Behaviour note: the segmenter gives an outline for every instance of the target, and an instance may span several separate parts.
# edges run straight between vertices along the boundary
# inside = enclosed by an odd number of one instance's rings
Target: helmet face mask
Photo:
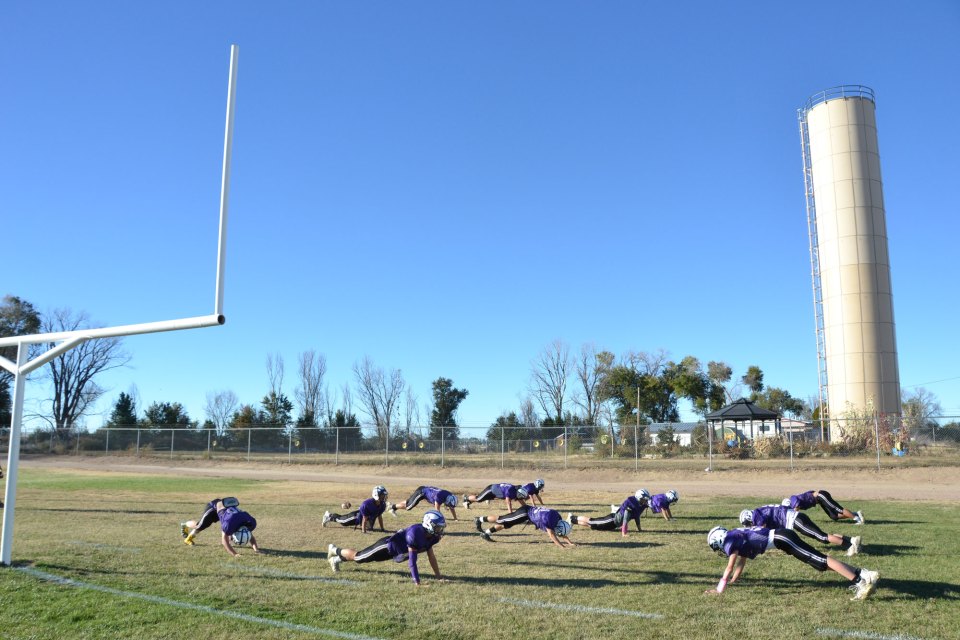
[[[434,510],[430,510],[425,513],[422,522],[423,526],[431,535],[442,536],[445,530],[446,522],[445,517],[438,511]]]
[[[455,508],[457,505],[457,499],[455,495],[451,494],[446,497],[444,502],[447,507],[451,509]]]
[[[679,499],[679,493],[675,490],[668,490],[665,495],[669,499],[671,503],[676,503]]]
[[[748,526],[752,525],[753,519],[753,511],[749,509],[745,509],[741,511],[739,516],[739,520],[742,525]]]
[[[708,546],[715,551],[720,552],[722,549],[724,539],[728,531],[724,527],[716,526],[711,529],[707,536]]]
[[[545,485],[545,483],[543,479],[536,479],[534,483],[535,487],[539,490],[542,489]]]
[[[641,488],[635,493],[635,497],[638,501],[641,500],[647,500],[651,497],[649,492],[646,488]]]

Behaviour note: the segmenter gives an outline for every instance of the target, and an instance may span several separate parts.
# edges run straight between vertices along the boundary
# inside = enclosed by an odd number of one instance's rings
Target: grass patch
[[[580,546],[566,552],[550,544],[545,534],[521,526],[497,535],[495,544],[483,542],[476,534],[471,517],[503,508],[463,510],[436,551],[441,568],[453,581],[436,584],[425,558],[420,562],[425,587],[413,587],[405,563],[344,564],[340,574],[332,574],[325,560],[327,543],[363,549],[381,536],[338,526],[319,527],[324,509],[336,510],[345,496],[359,503],[370,489],[319,483],[24,470],[19,487],[13,564],[75,581],[69,586],[16,570],[0,570],[0,636],[12,638],[116,638],[136,634],[138,640],[196,635],[206,638],[307,638],[332,632],[395,639],[500,637],[507,633],[527,638],[651,637],[688,640],[705,637],[815,637],[817,629],[930,639],[955,637],[960,623],[960,556],[956,539],[960,516],[955,504],[873,501],[846,505],[866,513],[867,526],[831,522],[818,509],[807,512],[827,532],[863,535],[865,547],[852,563],[882,572],[878,593],[865,602],[850,602],[844,579],[831,572],[821,574],[775,550],[748,564],[743,580],[716,599],[702,594],[718,580],[725,561],[708,550],[704,536],[714,523],[734,527],[739,510],[782,498],[766,495],[735,499],[685,495],[674,509],[675,521],[645,516],[643,533],[593,532],[578,526],[571,536]],[[201,533],[195,548],[182,545],[177,523],[198,516],[209,497],[234,493],[259,522],[256,536],[268,555],[231,558],[219,547],[216,528]],[[547,504],[563,513],[600,514],[624,497],[597,490],[545,495]],[[388,530],[416,522],[425,510],[421,507],[385,520]],[[390,486],[391,497],[404,496],[418,484],[414,478],[405,486]],[[476,489],[450,480],[444,486],[455,491]],[[842,487],[827,487],[843,502]]]

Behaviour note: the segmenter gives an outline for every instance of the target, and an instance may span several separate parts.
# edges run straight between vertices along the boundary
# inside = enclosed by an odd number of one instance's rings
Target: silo
[[[873,90],[859,85],[845,85],[817,93],[799,110],[806,188],[820,378],[821,405],[827,407],[833,424],[854,409],[861,411],[872,408],[884,415],[900,415],[900,388],[889,258]]]

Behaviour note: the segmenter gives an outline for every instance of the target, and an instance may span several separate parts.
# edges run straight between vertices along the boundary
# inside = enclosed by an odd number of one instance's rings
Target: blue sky
[[[517,409],[529,383],[531,361],[549,342],[592,343],[616,353],[659,350],[730,363],[739,377],[751,363],[763,368],[768,382],[804,399],[816,394],[817,372],[797,110],[812,93],[841,84],[867,84],[876,94],[902,386],[921,385],[938,396],[945,410],[960,415],[960,340],[956,336],[958,231],[960,3],[941,2],[673,3],[633,2],[325,2],[5,3],[0,10],[0,208],[6,236],[0,293],[23,296],[44,311],[67,306],[109,326],[204,315],[213,312],[218,200],[229,45],[240,44],[224,327],[129,337],[130,367],[99,379],[109,390],[98,409],[107,413],[119,393],[136,384],[142,408],[155,401],[180,401],[200,421],[207,392],[231,388],[243,402],[257,403],[267,390],[266,355],[279,353],[286,362],[285,392],[293,397],[297,353],[312,348],[326,356],[330,386],[352,382],[352,365],[365,355],[384,368],[399,368],[424,406],[434,378],[447,377],[470,392],[459,413],[464,426],[487,426],[504,411]],[[37,381],[27,390],[34,407],[47,393]]]

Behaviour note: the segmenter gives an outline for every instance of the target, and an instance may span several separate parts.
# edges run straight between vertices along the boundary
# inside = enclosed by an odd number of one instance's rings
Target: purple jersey
[[[785,528],[792,528],[793,518],[788,516],[794,511],[786,506],[772,504],[759,507],[752,512],[752,525],[755,527],[762,527],[770,529]]]
[[[809,509],[817,504],[817,500],[814,495],[814,491],[810,490],[801,494],[791,496],[788,500],[790,509],[802,510]]]
[[[412,577],[415,583],[419,583],[419,574],[417,566],[417,553],[425,552],[440,541],[440,537],[429,534],[422,524],[414,524],[393,534],[388,540],[388,549],[395,562],[408,561]],[[409,552],[412,547],[413,553]]]
[[[375,498],[368,498],[361,503],[359,510],[361,516],[367,518],[368,521],[371,521],[382,515],[385,511],[386,507],[386,502],[379,503]]]
[[[627,521],[631,519],[639,520],[641,514],[646,509],[646,505],[641,504],[639,500],[634,496],[629,496],[620,506],[617,512],[621,521]]]
[[[561,514],[555,510],[542,507],[528,507],[528,517],[531,523],[535,525],[538,529],[545,531],[549,530],[553,530],[562,519]]]
[[[425,486],[423,489],[423,494],[426,500],[435,504],[445,504],[447,497],[452,495],[450,492],[436,487]]]
[[[737,552],[740,556],[750,559],[754,559],[771,547],[771,529],[757,527],[739,528],[728,531],[723,540],[722,548],[727,557]]]
[[[231,535],[244,526],[253,531],[257,525],[256,521],[250,514],[235,507],[228,507],[218,512],[218,517],[220,521],[223,534]]]
[[[503,499],[517,499],[517,487],[509,483],[498,483],[491,486],[494,496]]]
[[[665,494],[655,494],[650,500],[650,507],[652,512],[657,514],[661,513],[662,509],[666,507],[667,509],[672,504]]]

